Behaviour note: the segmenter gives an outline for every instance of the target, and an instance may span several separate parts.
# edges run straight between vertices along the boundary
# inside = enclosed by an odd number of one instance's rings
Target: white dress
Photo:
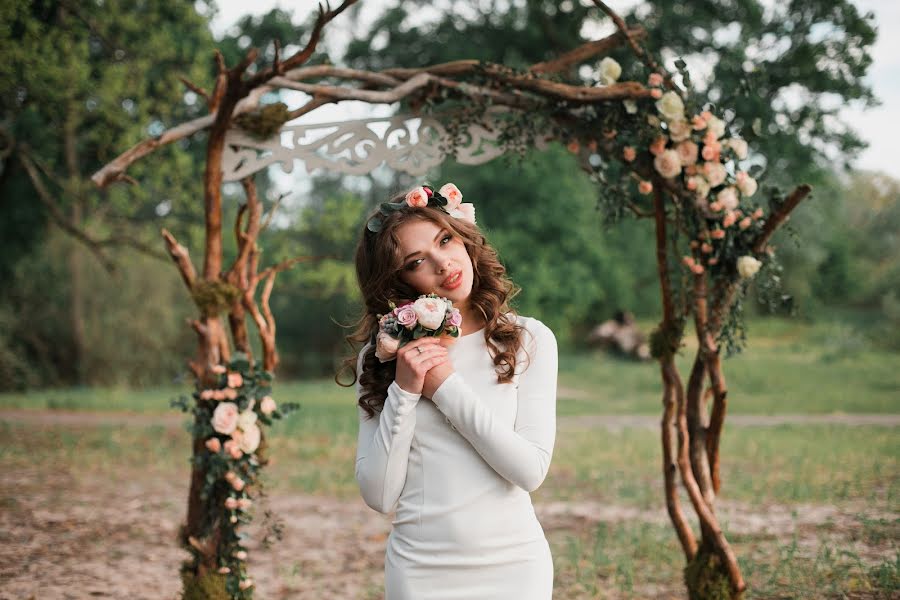
[[[551,600],[554,574],[550,548],[534,510],[529,493],[542,485],[550,465],[556,435],[557,342],[552,330],[536,318],[517,316],[518,322],[526,327],[512,383],[500,384],[482,330],[459,337],[448,350],[455,370],[435,391],[433,399],[407,392],[394,381],[389,386],[383,410],[371,419],[358,407],[360,421],[355,472],[365,504],[384,515],[395,512],[385,554],[385,600]],[[358,357],[358,374],[368,342]],[[357,381],[357,398],[362,389]]]

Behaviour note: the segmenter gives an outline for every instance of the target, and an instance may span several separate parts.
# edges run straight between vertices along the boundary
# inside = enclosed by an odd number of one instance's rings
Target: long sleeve
[[[355,473],[362,497],[368,506],[381,513],[388,514],[396,505],[406,480],[409,451],[415,428],[416,405],[422,394],[407,393],[394,380],[388,388],[383,410],[370,418],[361,406],[357,404],[359,423],[358,441],[355,468]],[[369,346],[368,342],[359,353],[356,372],[361,375],[363,358]],[[363,393],[361,384],[357,381],[357,400]]]
[[[507,480],[529,492],[536,490],[546,477],[552,456],[556,432],[556,401],[558,370],[558,351],[556,338],[551,329],[537,319],[532,319],[525,335],[525,344],[531,357],[530,363],[519,377],[517,413],[513,430],[498,422],[490,408],[484,405],[459,372],[452,372],[434,393],[432,400],[457,430],[498,474]]]

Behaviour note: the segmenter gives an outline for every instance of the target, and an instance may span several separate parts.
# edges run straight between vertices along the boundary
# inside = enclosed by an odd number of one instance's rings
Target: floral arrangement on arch
[[[206,476],[201,497],[208,505],[207,515],[220,515],[221,519],[210,524],[212,539],[218,539],[218,548],[204,548],[203,543],[193,538],[187,540],[186,548],[197,561],[202,553],[214,551],[219,560],[217,574],[225,579],[225,589],[233,598],[251,600],[254,583],[248,574],[246,562],[249,553],[237,528],[250,522],[255,499],[262,494],[261,468],[270,462],[265,453],[263,429],[301,407],[296,403],[277,404],[271,394],[272,373],[252,367],[245,354],[237,352],[228,365],[214,365],[211,370],[218,377],[214,387],[201,389],[200,383],[192,395],[195,401],[192,412],[201,416],[192,427],[193,438],[203,440],[206,451],[196,459],[205,463]],[[182,396],[171,403],[186,413],[190,408],[188,396]]]

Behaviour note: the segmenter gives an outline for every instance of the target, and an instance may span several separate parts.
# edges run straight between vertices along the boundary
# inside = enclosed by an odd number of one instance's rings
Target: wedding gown
[[[552,457],[556,431],[557,343],[552,330],[536,318],[516,316],[525,328],[513,383],[499,384],[482,329],[460,337],[447,349],[455,370],[436,390],[432,399],[405,391],[394,380],[388,388],[384,408],[370,419],[359,405],[359,429],[355,473],[365,504],[384,514],[395,512],[385,554],[385,600],[551,600],[554,574],[550,548],[528,495],[542,484]],[[358,354],[358,374],[369,343]],[[357,381],[357,398],[362,389]]]

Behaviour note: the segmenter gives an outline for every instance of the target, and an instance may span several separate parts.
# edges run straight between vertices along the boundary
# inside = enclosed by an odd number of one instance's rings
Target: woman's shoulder
[[[552,329],[542,321],[535,317],[524,315],[516,314],[516,322],[520,325],[537,341],[552,339],[555,343],[556,338]]]

